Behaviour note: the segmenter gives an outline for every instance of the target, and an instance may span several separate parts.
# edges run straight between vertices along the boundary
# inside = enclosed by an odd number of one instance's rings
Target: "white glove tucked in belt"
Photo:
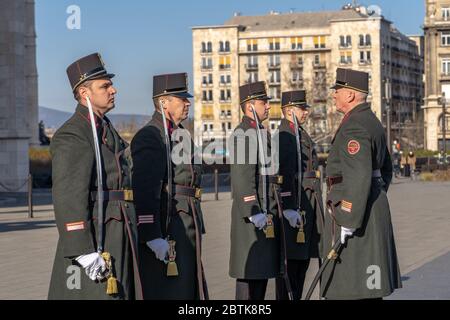
[[[103,279],[102,273],[106,271],[106,264],[102,256],[97,252],[89,254],[80,256],[75,259],[85,270],[86,274],[90,279],[94,281]]]
[[[347,237],[351,237],[356,230],[357,229],[351,228],[346,228],[341,226],[341,243],[344,244],[345,244],[346,240]]]
[[[284,210],[283,213],[284,217],[288,220],[289,223],[292,228],[297,228],[298,226],[301,222],[301,216],[297,211],[290,209],[286,209],[288,210]]]
[[[155,253],[156,258],[162,261],[164,261],[169,250],[169,244],[166,240],[161,238],[158,238],[153,240],[146,243],[149,248]]]
[[[265,214],[263,213],[259,213],[250,217],[249,218],[249,219],[255,226],[257,228],[260,230],[261,230],[266,226],[267,222],[267,218]]]

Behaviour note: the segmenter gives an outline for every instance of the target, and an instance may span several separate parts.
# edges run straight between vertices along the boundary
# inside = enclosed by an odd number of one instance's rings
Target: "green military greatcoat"
[[[109,252],[112,257],[114,275],[118,281],[119,294],[111,296],[106,294],[106,281],[100,282],[90,280],[83,269],[73,260],[78,256],[97,252],[98,204],[92,192],[97,192],[97,181],[94,142],[87,106],[78,105],[74,114],[55,134],[51,143],[53,190],[53,198],[56,222],[58,228],[59,236],[48,297],[52,299],[132,299],[140,297],[140,283],[137,271],[136,224],[135,212],[133,203],[128,201],[104,201],[104,251]],[[127,144],[120,137],[106,117],[102,120],[96,116],[96,123],[103,164],[103,184],[105,190],[120,190],[131,189],[129,163],[125,154]]]
[[[273,215],[273,219],[275,231],[275,238],[267,239],[264,231],[256,228],[247,218],[262,212],[263,197],[262,176],[260,175],[258,163],[259,155],[257,146],[256,121],[244,116],[242,122],[238,125],[230,139],[230,143],[233,147],[233,151],[231,167],[231,179],[233,200],[231,222],[231,245],[229,274],[233,278],[255,280],[275,278],[279,275],[281,266],[280,261],[278,220],[277,205],[275,199],[274,186],[271,182],[267,183],[268,213]],[[271,155],[270,135],[267,139],[267,158]],[[252,160],[252,154],[255,155]]]
[[[298,228],[292,228],[287,220],[283,219],[284,227],[286,235],[286,240],[287,258],[291,260],[305,260],[319,257],[319,248],[320,234],[323,227],[322,200],[319,176],[312,176],[318,169],[318,159],[314,147],[313,141],[304,129],[300,127],[298,129],[301,140],[301,149],[302,171],[304,175],[302,182],[300,209],[305,212],[306,223],[304,227],[305,237],[305,243],[297,243]],[[283,176],[283,183],[281,186],[281,193],[283,201],[283,210],[291,209],[296,211],[298,207],[298,158],[294,123],[284,119],[280,122],[278,144],[279,142],[279,171],[281,176]]]
[[[144,295],[144,299],[177,300],[181,299],[192,300],[199,299],[201,287],[207,299],[207,291],[201,260],[201,242],[205,229],[199,199],[178,194],[174,195],[172,201],[172,210],[168,229],[166,229],[167,207],[167,191],[168,173],[164,125],[161,113],[155,112],[150,122],[137,133],[131,144],[131,149],[133,161],[133,186],[138,222],[140,265],[142,273]],[[174,277],[167,276],[167,265],[156,258],[154,252],[145,244],[149,241],[159,238],[166,238],[167,236],[176,241],[176,259],[179,275]],[[188,159],[187,163],[176,164],[172,155],[172,175],[174,184],[195,188],[201,187],[201,165],[194,164],[192,158]],[[168,121],[169,132],[171,136],[172,150],[176,150],[181,142],[180,138],[175,137],[171,130],[176,126]],[[188,147],[193,148],[193,141],[188,141]]]
[[[392,168],[390,156],[387,147],[384,129],[368,104],[364,103],[356,107],[346,115],[333,140],[327,164],[327,180],[338,182],[332,185],[327,194],[328,211],[325,220],[324,243],[324,254],[327,254],[332,245],[340,236],[340,226],[357,229],[353,236],[347,239],[338,259],[330,263],[325,270],[321,283],[321,295],[329,299],[359,299],[378,298],[388,296],[396,289],[401,287],[401,279],[397,256],[387,192],[392,176]]]

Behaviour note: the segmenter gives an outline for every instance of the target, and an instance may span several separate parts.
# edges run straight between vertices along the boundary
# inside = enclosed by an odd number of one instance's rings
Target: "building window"
[[[276,54],[278,55],[269,55],[269,67],[279,67],[280,65],[280,55]]]
[[[346,48],[351,47],[352,43],[351,38],[352,37],[348,35],[346,36],[341,35],[340,38],[340,47],[342,48]]]
[[[326,48],[325,36],[316,36],[313,38],[314,44],[314,48],[318,49],[321,48]]]
[[[206,42],[202,42],[202,46],[201,53],[211,53],[212,51],[212,43],[210,42],[204,43]]]
[[[278,70],[274,71],[271,71],[270,74],[270,83],[273,84],[279,84],[280,82],[280,71]]]
[[[280,39],[278,38],[269,38],[269,50],[280,50]]]
[[[314,65],[316,65],[316,66],[320,64],[320,55],[315,55],[314,58]]]
[[[450,46],[450,31],[443,31],[441,34],[441,42],[442,46]]]
[[[212,58],[202,58],[202,63],[201,68],[204,69],[212,69]]]
[[[248,67],[253,68],[258,68],[258,57],[254,55],[250,55],[249,57],[248,55]]]
[[[231,100],[231,90],[227,89],[228,90],[221,90],[220,93],[220,101],[227,101]]]
[[[303,80],[302,77],[302,72],[299,70],[293,70],[292,75],[292,82],[297,83],[302,81]]]
[[[442,7],[441,9],[442,15],[442,19],[446,21],[448,21],[450,17],[450,7]]]
[[[270,121],[269,122],[270,130],[273,131],[277,130],[279,128],[280,122],[281,121],[272,120]]]
[[[359,46],[362,47],[371,46],[371,36],[368,34],[364,35],[359,35]]]
[[[219,69],[221,70],[230,69],[231,67],[231,58],[230,56],[226,56],[224,57],[220,57],[219,60]]]
[[[220,41],[219,44],[219,52],[230,52],[230,42],[228,41],[222,42],[224,41]]]
[[[342,51],[340,57],[340,63],[343,64],[351,64],[352,62],[352,52],[350,51]]]
[[[258,51],[258,41],[255,39],[251,39],[247,40],[247,51]]]
[[[226,84],[230,84],[231,82],[231,75],[221,75],[220,78],[220,84],[224,85]]]
[[[228,130],[232,130],[231,122],[228,122],[227,124]],[[229,111],[230,113],[230,118],[231,116],[231,111]]]
[[[202,85],[209,85],[213,84],[213,75],[211,74],[207,74],[209,75],[204,75],[202,78]]]
[[[450,75],[450,58],[445,58],[443,59],[442,60],[442,70],[441,70],[443,75]]]
[[[278,86],[274,87],[271,87],[269,88],[270,96],[273,100],[279,100],[281,96],[281,88]]]
[[[248,75],[248,83],[251,83],[258,82],[258,72],[250,72]]]
[[[210,102],[213,101],[213,91],[211,90],[206,90],[202,91],[202,101],[206,102]]]
[[[291,40],[291,49],[294,50],[301,50],[302,48],[302,38],[300,37],[292,37]]]
[[[360,64],[366,64],[371,63],[371,52],[369,51],[360,51]]]

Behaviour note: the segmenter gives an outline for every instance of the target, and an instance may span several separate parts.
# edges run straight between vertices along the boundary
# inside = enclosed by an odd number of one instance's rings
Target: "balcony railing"
[[[313,68],[317,69],[321,69],[326,68],[326,63],[322,62],[316,63],[317,62],[313,62]]]
[[[258,70],[258,64],[256,63],[252,64],[245,64],[246,71],[247,70]]]
[[[281,63],[268,63],[268,68],[271,69],[279,69],[281,67]]]
[[[359,65],[368,65],[372,64],[371,60],[367,60],[365,59],[363,60],[359,60]]]
[[[299,63],[300,62],[290,62],[289,66],[290,66],[291,69],[296,69],[303,68],[303,62]]]

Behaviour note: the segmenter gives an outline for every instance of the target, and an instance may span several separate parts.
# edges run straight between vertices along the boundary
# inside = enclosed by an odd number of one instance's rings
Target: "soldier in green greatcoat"
[[[123,141],[105,114],[114,107],[114,97],[117,92],[110,80],[114,75],[107,72],[99,54],[95,53],[79,59],[68,67],[67,72],[78,105],[74,114],[55,134],[51,143],[53,191],[54,210],[59,237],[48,297],[50,299],[133,299],[141,297],[140,279],[137,269],[136,222],[130,178],[129,163],[126,156],[127,143]],[[97,162],[93,130],[98,138],[100,165],[102,172],[101,177],[97,177]],[[91,103],[95,124],[94,130],[88,108],[88,98]],[[103,185],[102,198],[98,192],[98,185]],[[99,208],[103,208],[103,222],[100,218]]]
[[[320,171],[318,171],[318,160],[313,141],[302,126],[306,123],[309,113],[310,106],[306,103],[306,93],[304,90],[282,92],[282,110],[284,117],[281,121],[278,134],[279,152],[279,174],[284,177],[281,187],[281,194],[283,201],[283,220],[286,240],[287,262],[287,269],[294,300],[301,300],[305,278],[311,258],[319,258],[319,248],[320,234],[323,228],[322,200],[320,182]],[[280,277],[276,280],[277,294],[277,299],[288,300],[288,294],[284,279]]]
[[[321,296],[330,299],[379,299],[389,295],[396,289],[401,287],[401,279],[387,194],[388,188],[392,178],[392,165],[388,150],[384,128],[366,101],[369,90],[367,73],[338,67],[333,98],[338,111],[345,115],[334,137],[327,162],[327,209],[323,242],[324,254],[339,240],[345,246],[338,252],[339,257],[328,264],[322,276],[321,287]]]
[[[133,162],[133,186],[138,223],[140,266],[142,276],[144,299],[156,300],[208,300],[208,293],[201,260],[202,236],[205,232],[202,213],[200,205],[202,168],[200,163],[194,163],[194,145],[188,132],[180,123],[188,117],[190,103],[188,99],[193,97],[188,92],[187,73],[156,75],[153,80],[153,98],[155,109],[152,119],[134,137],[131,144],[131,151]]]
[[[264,129],[261,122],[267,119],[270,107],[264,81],[240,86],[240,102],[243,115],[242,122],[238,125],[230,139],[231,180],[233,201],[232,207],[231,228],[230,276],[236,279],[236,300],[260,300],[264,299],[268,280],[277,276],[280,272],[279,236],[278,227],[277,206],[275,201],[274,184],[278,183],[276,176],[269,176],[270,167],[265,172],[262,168],[264,164],[271,166],[270,159],[271,152],[270,145],[270,137]],[[261,135],[258,137],[258,125]],[[262,159],[265,153],[266,161]]]

